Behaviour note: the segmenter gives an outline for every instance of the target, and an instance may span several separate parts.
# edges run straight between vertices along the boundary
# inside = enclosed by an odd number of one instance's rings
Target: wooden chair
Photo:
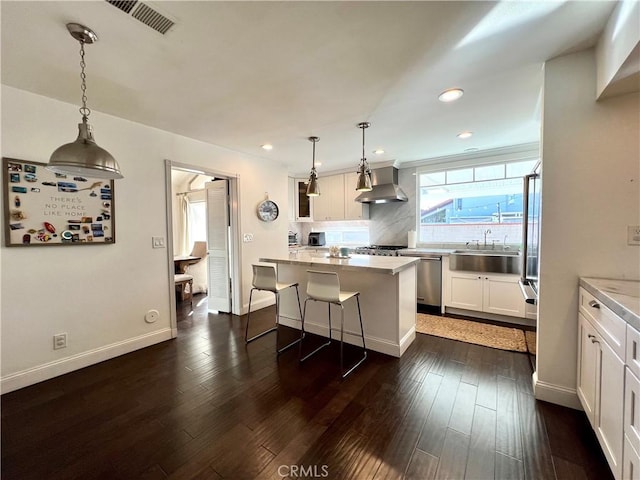
[[[189,300],[192,307],[193,280],[193,276],[188,274],[175,274],[174,277],[175,288],[179,293],[179,297],[181,301]]]

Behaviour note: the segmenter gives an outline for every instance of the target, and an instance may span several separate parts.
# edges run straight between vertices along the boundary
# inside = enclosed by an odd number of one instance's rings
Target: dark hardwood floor
[[[325,478],[338,479],[586,479],[613,478],[583,413],[533,399],[531,385],[531,367],[527,355],[492,349],[420,334],[401,360],[374,353],[345,381],[340,380],[337,350],[332,346],[300,366],[296,347],[276,357],[274,333],[245,346],[243,339],[246,317],[206,314],[206,298],[195,296],[193,313],[187,303],[179,305],[179,334],[178,338],[2,396],[2,479],[160,479],[164,478],[237,479]],[[273,307],[251,314],[256,329],[272,320]],[[283,327],[283,338],[296,333]]]

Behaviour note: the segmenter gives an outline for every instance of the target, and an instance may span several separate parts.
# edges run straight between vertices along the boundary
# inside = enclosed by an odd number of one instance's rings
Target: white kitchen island
[[[308,270],[330,271],[338,273],[342,290],[359,291],[366,345],[367,349],[398,357],[402,355],[415,338],[416,308],[416,266],[421,259],[409,257],[355,255],[346,259],[331,258],[321,254],[312,255],[300,252],[285,258],[260,258],[261,262],[277,264],[279,282],[299,282],[300,298],[303,309],[304,305]],[[327,304],[319,302],[308,302],[305,323],[305,331],[328,337],[328,325]],[[300,329],[300,316],[295,296],[295,289],[287,289],[281,293],[280,324]],[[361,346],[360,332],[356,301],[345,302],[345,342]],[[340,312],[338,307],[332,305],[333,338],[339,338]]]

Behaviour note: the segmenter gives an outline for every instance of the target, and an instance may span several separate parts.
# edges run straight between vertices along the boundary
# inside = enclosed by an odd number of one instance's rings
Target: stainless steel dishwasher
[[[442,288],[442,257],[434,255],[420,255],[421,260],[418,265],[417,274],[417,303],[426,305],[441,306]]]
[[[419,257],[421,260],[417,267],[417,304],[441,307],[442,289],[442,256],[434,254],[415,252],[404,251],[399,255],[408,256]]]

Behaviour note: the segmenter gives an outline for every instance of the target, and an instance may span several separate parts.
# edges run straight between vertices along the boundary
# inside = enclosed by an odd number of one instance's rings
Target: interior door
[[[230,274],[229,269],[229,234],[228,181],[223,179],[205,183],[207,211],[207,248],[209,289],[208,290],[208,307],[209,311],[231,312]]]

